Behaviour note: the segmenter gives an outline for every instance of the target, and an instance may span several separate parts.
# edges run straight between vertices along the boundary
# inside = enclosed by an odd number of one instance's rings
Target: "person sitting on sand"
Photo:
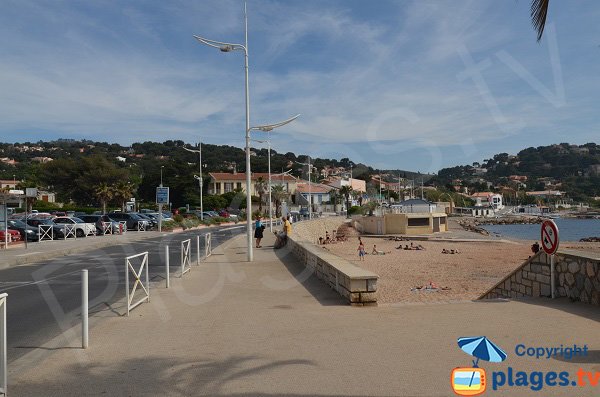
[[[405,245],[404,250],[410,250],[411,248],[407,245]]]
[[[383,251],[381,251],[377,250],[376,245],[374,244],[372,252],[372,255],[384,255],[387,254]]]
[[[322,245],[323,245],[323,237],[319,237],[318,241],[319,239],[319,244]]]
[[[450,252],[444,248],[441,253],[443,254],[447,254]]]

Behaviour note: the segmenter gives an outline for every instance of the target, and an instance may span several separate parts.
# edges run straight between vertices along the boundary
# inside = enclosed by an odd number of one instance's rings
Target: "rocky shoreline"
[[[494,218],[487,219],[465,218],[458,220],[457,223],[465,230],[471,232],[478,233],[485,236],[490,236],[489,232],[482,227],[486,225],[504,225],[527,224],[541,224],[546,218],[539,216],[522,216],[520,217]]]
[[[583,238],[578,241],[580,242],[600,242],[600,237],[586,237],[588,238]]]

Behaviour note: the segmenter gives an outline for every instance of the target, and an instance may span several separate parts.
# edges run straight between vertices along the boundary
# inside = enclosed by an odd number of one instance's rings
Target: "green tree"
[[[340,194],[345,197],[346,202],[347,216],[349,217],[350,201],[350,195],[352,194],[353,190],[351,186],[349,185],[345,185],[347,186],[342,186],[339,190]]]
[[[126,202],[132,197],[133,193],[133,189],[132,184],[128,183],[121,182],[112,187],[112,192],[114,200],[120,205],[122,210],[124,211]]]
[[[255,188],[255,190],[258,195],[259,201],[259,210],[258,208],[259,213],[262,213],[262,206],[264,193],[268,190],[268,182],[264,180],[263,176],[256,179]]]
[[[102,207],[103,214],[106,214],[106,207],[108,202],[112,199],[114,194],[113,190],[110,186],[105,183],[103,183],[95,188],[94,193],[96,197],[100,202]]]
[[[276,217],[279,217],[281,214],[281,203],[289,198],[289,193],[285,190],[283,185],[275,184],[277,185],[272,185],[271,194],[272,192],[272,197],[275,202],[276,208]]]

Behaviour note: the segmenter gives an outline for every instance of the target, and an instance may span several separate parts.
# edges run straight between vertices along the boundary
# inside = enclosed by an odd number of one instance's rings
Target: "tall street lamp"
[[[203,188],[202,167],[201,146],[201,142],[198,142],[198,150],[196,150],[190,149],[184,146],[183,148],[187,151],[194,153],[198,153],[199,157],[199,175],[194,175],[194,178],[199,181],[200,195],[200,219],[203,220]]]
[[[230,52],[239,50],[244,52],[245,70],[245,89],[246,117],[245,140],[246,162],[246,217],[247,223],[246,227],[247,241],[247,261],[253,262],[252,230],[251,219],[252,221],[251,192],[251,179],[250,156],[250,113],[249,92],[248,69],[248,28],[246,3],[244,9],[245,35],[245,45],[215,41],[194,35],[194,37],[201,43],[211,47],[216,48],[223,52]]]
[[[250,130],[255,130],[269,133],[266,141],[256,141],[262,143],[268,142],[268,182],[269,204],[270,232],[272,229],[273,219],[272,210],[271,184],[271,151],[270,132],[274,129],[288,124],[293,121],[301,115],[299,114],[284,121],[277,123],[266,125],[251,127]]]
[[[308,198],[309,210],[309,220],[313,219],[312,218],[312,192],[311,187],[312,183],[311,178],[311,168],[310,157],[308,157],[308,163],[304,163],[296,161],[297,164],[308,166],[309,187],[309,193],[308,191],[309,200]]]

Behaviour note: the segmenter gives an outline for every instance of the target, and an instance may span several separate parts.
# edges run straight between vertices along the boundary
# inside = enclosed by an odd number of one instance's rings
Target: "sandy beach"
[[[411,303],[436,303],[471,300],[476,299],[526,260],[531,254],[530,247],[533,241],[508,240],[482,236],[476,233],[464,231],[450,219],[450,232],[437,234],[427,241],[390,241],[388,237],[362,237],[367,253],[364,261],[359,261],[357,250],[358,246],[358,233],[354,232],[347,242],[323,245],[322,248],[348,260],[358,266],[374,272],[380,276],[378,287],[378,304]],[[319,224],[319,220],[297,225],[303,239],[316,241],[323,231],[343,222],[341,218],[324,218],[327,226]],[[579,249],[600,253],[600,243],[564,242],[560,248]],[[396,249],[401,243],[403,247],[411,243],[423,245],[424,250],[412,250]],[[439,288],[434,291],[424,289],[415,291],[414,287],[427,286],[430,282]],[[384,251],[385,255],[371,255],[374,243],[379,251]],[[442,249],[459,251],[459,254],[443,254]],[[473,241],[459,241],[465,239]]]

